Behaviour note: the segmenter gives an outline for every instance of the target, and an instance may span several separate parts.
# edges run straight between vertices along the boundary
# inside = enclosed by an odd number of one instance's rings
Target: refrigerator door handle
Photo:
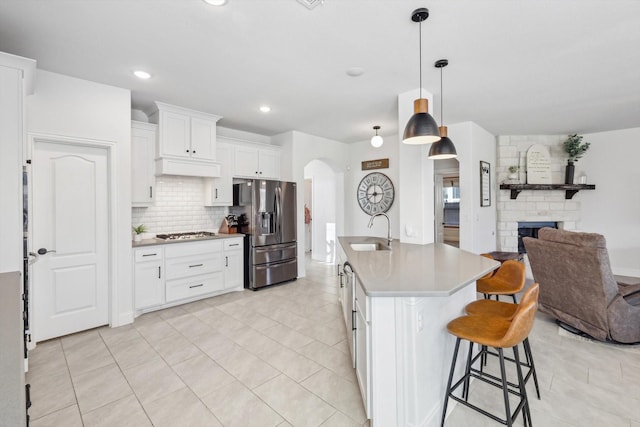
[[[282,204],[281,195],[281,189],[278,185],[275,190],[276,203],[275,208],[276,219],[275,223],[276,231],[276,235],[279,242],[282,242],[282,237],[281,233],[282,227],[282,209],[281,202]]]

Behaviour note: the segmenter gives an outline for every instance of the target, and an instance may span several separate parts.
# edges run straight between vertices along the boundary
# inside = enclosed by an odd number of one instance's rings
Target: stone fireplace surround
[[[548,146],[551,154],[552,183],[563,183],[567,156],[562,147],[562,141],[566,140],[566,135],[539,135],[535,136],[498,136],[497,163],[496,174],[497,178],[495,186],[497,193],[497,231],[498,235],[497,246],[499,251],[518,252],[518,222],[556,222],[559,229],[578,230],[581,217],[581,206],[579,193],[569,200],[565,200],[565,192],[556,190],[544,190],[540,191],[523,190],[515,200],[510,199],[510,190],[499,190],[499,185],[509,178],[508,166],[520,166],[519,179],[521,183],[526,183],[526,151],[534,144],[540,144]],[[576,163],[576,176],[580,175],[579,163]]]

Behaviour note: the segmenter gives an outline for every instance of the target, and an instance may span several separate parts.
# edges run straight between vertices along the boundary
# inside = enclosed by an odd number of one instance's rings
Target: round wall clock
[[[388,176],[378,172],[367,174],[360,182],[357,189],[357,197],[358,203],[361,208],[366,214],[371,215],[387,212],[390,208],[394,200],[394,186]]]

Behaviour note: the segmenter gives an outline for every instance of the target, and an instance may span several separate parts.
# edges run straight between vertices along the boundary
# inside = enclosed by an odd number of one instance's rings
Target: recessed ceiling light
[[[267,106],[268,105],[264,105],[259,107],[259,110],[264,113],[267,113],[271,111],[271,107]]]
[[[347,68],[346,74],[352,77],[356,77],[361,75],[364,73],[364,69],[360,67],[353,67],[348,69]]]
[[[134,75],[139,78],[145,80],[150,78],[151,76],[148,72],[140,70],[137,70],[133,72]]]
[[[227,0],[202,0],[206,3],[210,5],[217,6],[222,6],[226,4]]]

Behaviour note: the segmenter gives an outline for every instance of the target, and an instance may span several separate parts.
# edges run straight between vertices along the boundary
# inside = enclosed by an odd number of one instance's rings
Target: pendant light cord
[[[443,67],[440,67],[441,77],[441,126],[444,126],[443,117],[443,111],[444,107],[443,100]]]
[[[422,98],[422,21],[420,21],[419,24],[419,61],[420,79],[419,77],[420,85],[420,98]]]

